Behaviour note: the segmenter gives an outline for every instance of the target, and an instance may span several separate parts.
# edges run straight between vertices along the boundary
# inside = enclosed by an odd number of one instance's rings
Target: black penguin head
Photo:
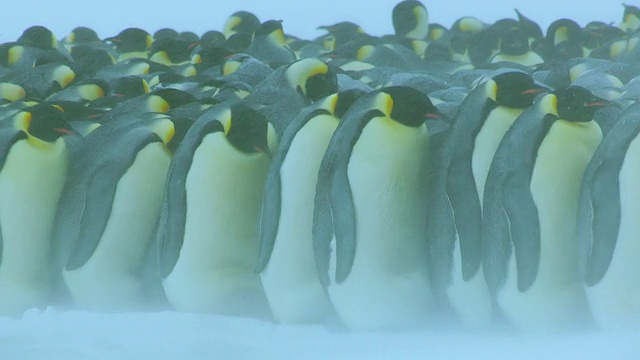
[[[392,21],[396,36],[407,37],[420,40],[426,40],[428,36],[428,13],[426,8],[420,1],[412,0],[406,0],[399,3],[393,8],[392,15]]]
[[[64,135],[69,135],[74,134],[74,132],[66,120],[61,107],[45,103],[41,103],[24,110],[28,114],[29,122],[28,132],[33,136],[44,141],[52,142]]]
[[[157,102],[161,109],[155,110],[152,111],[159,112],[167,112],[169,109],[177,107],[196,101],[196,98],[191,94],[187,92],[172,88],[162,88],[149,93],[151,99],[152,98],[157,97],[161,98],[164,102],[158,101]]]
[[[485,84],[488,98],[494,100],[498,105],[512,108],[517,108],[522,109],[531,106],[535,97],[546,89],[536,85],[532,77],[524,72],[516,70],[504,70],[504,72],[500,72],[492,77],[490,81]]]
[[[70,44],[81,43],[99,43],[100,39],[97,34],[94,30],[83,26],[74,28],[72,31],[65,39],[66,42]]]
[[[153,37],[154,41],[156,41],[164,39],[170,39],[175,38],[178,36],[178,32],[176,30],[169,28],[162,28],[154,32]]]
[[[285,75],[292,87],[312,101],[315,101],[338,91],[337,75],[326,63],[318,59],[312,58],[306,58],[298,61],[290,65],[285,71]]]
[[[32,26],[24,31],[18,40],[18,42],[22,43],[23,45],[35,47],[46,50],[56,49],[57,45],[57,41],[55,36],[50,30],[45,27],[41,26]]]
[[[104,39],[113,43],[117,52],[121,53],[132,52],[140,52],[145,51],[150,48],[153,42],[153,37],[145,30],[138,28],[127,28],[114,37]]]
[[[574,122],[588,122],[592,120],[596,111],[603,107],[611,104],[610,102],[594,95],[585,88],[578,86],[573,85],[558,89],[553,92],[557,99],[557,111],[559,118]]]
[[[522,14],[519,10],[515,9],[520,27],[525,33],[529,39],[533,39],[538,40],[542,39],[544,36],[541,27],[536,23]]]
[[[231,105],[228,111],[224,112],[219,120],[222,123],[227,140],[238,150],[245,153],[264,153],[270,156],[276,149],[277,143],[275,131],[264,115],[256,110],[245,105],[239,102]]]
[[[515,56],[520,55],[524,55],[530,50],[529,39],[527,35],[523,29],[518,26],[513,26],[503,30],[500,36],[499,45],[499,49],[502,54]]]
[[[360,89],[354,89],[349,89],[342,91],[337,94],[337,98],[334,109],[334,116],[338,118],[342,118],[349,108],[357,99],[366,94],[366,92]]]
[[[226,38],[222,32],[214,30],[210,30],[203,33],[200,37],[200,42],[201,44],[208,43],[223,44],[225,42]]]
[[[274,42],[279,45],[285,45],[285,39],[284,32],[282,24],[282,20],[268,20],[259,26],[254,33],[253,40],[264,38],[269,38]]]
[[[110,82],[110,86],[113,94],[120,97],[127,98],[136,97],[136,96],[145,94],[150,92],[149,86],[146,80],[141,77],[137,76],[130,75],[128,76],[118,77]]]
[[[260,25],[260,20],[253,14],[249,12],[245,11],[238,11],[233,14],[228,18],[223,27],[223,35],[227,38],[237,33],[252,34],[257,30]]]
[[[382,109],[383,113],[401,124],[412,127],[418,127],[422,125],[427,118],[439,118],[440,114],[435,106],[431,102],[427,95],[411,87],[399,86],[391,86],[381,89],[381,92],[388,95],[385,100],[387,104],[383,104],[386,109]]]
[[[633,6],[624,4],[624,10],[622,23],[620,24],[620,28],[628,32],[634,32],[640,28],[640,8]]]
[[[547,29],[546,36],[547,41],[553,46],[557,46],[559,44],[565,41],[574,41],[581,42],[582,33],[582,29],[575,21],[568,19],[560,19],[551,23]]]
[[[450,32],[451,36],[450,43],[451,48],[454,53],[463,54],[469,45],[471,40],[474,36],[476,34],[480,32],[488,26],[478,19],[473,17],[463,17],[455,22],[452,27]]]
[[[150,60],[158,62],[162,64],[170,66],[174,64],[185,62],[190,60],[191,55],[193,48],[199,43],[180,39],[178,38],[164,38],[166,39],[155,40],[149,50],[150,56]]]
[[[447,28],[442,25],[438,23],[429,24],[428,38],[426,39],[431,42],[435,41],[442,40],[446,37],[449,31]]]

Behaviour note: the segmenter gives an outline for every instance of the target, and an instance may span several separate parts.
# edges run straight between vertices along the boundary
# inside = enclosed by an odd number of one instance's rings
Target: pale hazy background
[[[193,31],[199,35],[208,30],[220,30],[229,15],[239,9],[254,12],[261,20],[282,19],[285,32],[304,38],[311,38],[324,34],[317,27],[321,25],[328,25],[344,20],[356,22],[372,35],[392,33],[391,12],[397,0],[326,0],[318,1],[288,0],[211,0],[207,1],[187,0],[108,0],[95,1],[85,0],[2,0],[0,28],[0,42],[14,41],[28,27],[36,24],[50,27],[59,38],[66,36],[74,27],[82,25],[92,27],[102,37],[113,36],[126,27],[139,27],[151,32],[163,27],[169,27],[181,31]],[[571,18],[583,26],[588,22],[594,20],[617,23],[621,20],[623,11],[622,1],[611,0],[444,0],[424,0],[430,15],[430,22],[440,23],[448,27],[457,19],[463,16],[474,16],[490,24],[499,18],[516,17],[513,9],[517,7],[523,14],[539,23],[544,30],[553,20],[565,17]],[[640,1],[626,1],[631,5],[639,5]]]

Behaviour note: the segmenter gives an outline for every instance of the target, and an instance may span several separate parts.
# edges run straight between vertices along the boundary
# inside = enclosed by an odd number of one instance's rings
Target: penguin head
[[[159,40],[176,38],[178,36],[178,32],[176,30],[169,28],[162,28],[154,32],[152,36],[154,40],[154,42]]]
[[[151,112],[159,112],[164,113],[168,111],[172,108],[178,107],[187,104],[191,102],[196,101],[195,97],[187,92],[171,88],[162,88],[154,91],[148,94],[147,103]]]
[[[429,34],[428,15],[427,9],[420,1],[412,0],[406,0],[399,3],[393,8],[392,15],[392,21],[396,36],[408,37],[419,40],[426,40]]]
[[[337,47],[359,38],[359,36],[365,33],[362,27],[352,22],[344,21],[331,25],[319,26],[318,29],[327,31],[330,33],[323,38],[323,47],[332,52]]]
[[[200,43],[204,44],[205,43],[210,43],[223,44],[226,39],[226,38],[222,32],[214,30],[210,30],[203,33],[200,37]]]
[[[149,93],[150,91],[149,86],[146,80],[138,76],[131,75],[127,76],[119,77],[110,82],[110,86],[113,94],[118,97],[129,98]]]
[[[623,19],[619,27],[623,30],[629,32],[634,32],[640,28],[640,8],[634,6],[623,4],[624,8]]]
[[[25,30],[24,31],[18,40],[21,44],[38,48],[45,50],[57,49],[57,39],[51,31],[45,27],[41,26],[32,26]]]
[[[523,15],[519,10],[515,9],[517,15],[520,28],[524,31],[526,35],[530,42],[533,40],[541,40],[544,36],[541,27],[536,23]]]
[[[603,107],[611,104],[609,101],[596,96],[586,89],[582,87],[574,85],[570,86],[558,89],[551,93],[556,97],[557,116],[562,119],[574,122],[588,122],[592,120],[596,111]]]
[[[366,94],[366,92],[360,89],[354,88],[352,89],[347,89],[335,94],[336,99],[334,103],[333,113],[336,118],[342,118],[349,108],[357,99]]]
[[[338,91],[337,74],[324,62],[315,58],[306,58],[293,63],[285,71],[285,75],[291,86],[304,96],[308,98],[313,102]]]
[[[153,37],[145,30],[138,28],[127,28],[122,31],[116,36],[104,39],[114,44],[116,51],[120,53],[133,52],[140,52],[145,51],[150,48],[153,42]]]
[[[426,39],[431,42],[435,41],[442,40],[445,38],[449,31],[447,28],[440,24],[436,23],[429,24],[428,38]]]
[[[271,154],[275,153],[277,146],[277,137],[274,128],[263,114],[252,108],[240,102],[233,104],[225,111],[220,115],[218,121],[222,124],[227,140],[238,150],[246,154],[257,153],[264,153],[271,157]]]
[[[522,109],[531,106],[535,97],[546,89],[536,85],[532,77],[526,73],[521,71],[509,69],[498,73],[491,78],[485,85],[485,90],[488,98],[496,102],[499,106],[503,106],[511,108],[518,108]]]
[[[439,118],[440,114],[437,109],[431,102],[427,95],[411,87],[399,86],[390,86],[379,90],[382,96],[378,96],[376,100],[376,108],[386,116],[405,126],[414,127],[418,127],[425,123],[426,118]]]
[[[563,42],[568,41],[574,41],[581,42],[582,32],[582,28],[574,21],[566,18],[557,20],[551,23],[547,29],[546,36],[547,41],[553,46],[556,46]]]
[[[96,32],[92,29],[85,27],[78,27],[74,28],[65,39],[66,44],[87,43],[96,43],[101,42]]]
[[[169,66],[180,64],[189,61],[191,57],[192,50],[199,43],[177,38],[173,38],[154,40],[154,41],[149,51],[150,53],[150,60]]]
[[[268,39],[273,43],[279,46],[284,46],[286,45],[283,27],[282,26],[282,20],[268,20],[260,25],[254,32],[253,40],[264,38]]]
[[[223,27],[223,34],[227,39],[236,33],[253,34],[260,25],[260,20],[253,14],[249,12],[245,11],[239,11],[232,14],[226,21]]]
[[[43,141],[52,142],[64,135],[76,134],[69,125],[65,118],[61,107],[46,103],[40,103],[24,110],[17,115],[28,122],[28,133],[33,136]]]

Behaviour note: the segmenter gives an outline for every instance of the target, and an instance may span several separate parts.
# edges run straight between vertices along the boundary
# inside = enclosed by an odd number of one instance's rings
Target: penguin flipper
[[[503,286],[507,276],[509,260],[512,254],[512,245],[510,237],[509,222],[503,203],[502,185],[501,176],[498,169],[493,169],[497,159],[494,156],[494,161],[487,177],[483,201],[482,244],[482,262],[483,270],[488,287],[492,295],[497,294],[498,290]]]
[[[579,217],[580,227],[589,230],[590,253],[587,260],[586,279],[587,285],[594,285],[601,280],[607,271],[613,257],[618,236],[620,221],[620,188],[618,176],[622,161],[607,161],[600,164],[593,175],[589,188],[585,189],[586,200],[588,203],[581,206],[582,210]],[[587,210],[587,215],[583,212]]]
[[[269,262],[274,246],[278,230],[281,208],[281,187],[280,168],[277,166],[272,166],[267,177],[263,198],[260,222],[259,249],[258,259],[256,269],[256,273],[261,273],[266,267]]]
[[[518,286],[519,291],[524,292],[528,290],[534,282],[538,271],[540,259],[540,227],[537,208],[529,187],[531,176],[525,172],[518,171],[510,174],[505,180],[505,185],[503,189],[504,208],[509,221],[510,235],[513,245],[516,259]]]
[[[475,275],[481,264],[482,252],[481,238],[482,220],[482,212],[471,167],[471,154],[469,153],[458,157],[452,162],[447,179],[447,192],[453,211],[455,226],[459,237],[462,260],[462,274],[465,281],[469,280]]]
[[[83,266],[91,257],[98,246],[109,219],[111,212],[118,182],[123,173],[123,168],[114,162],[108,162],[103,166],[97,167],[87,184],[86,196],[79,226],[78,239],[65,267],[66,271],[73,271]]]
[[[347,162],[343,162],[341,166],[337,166],[330,183],[329,196],[336,240],[336,282],[340,283],[346,279],[350,272],[354,262],[356,247],[356,226],[355,209],[348,177],[348,171]]]
[[[185,229],[186,215],[186,191],[185,184],[187,172],[190,165],[184,162],[172,161],[168,175],[165,193],[159,222],[158,226],[157,239],[158,263],[161,276],[164,279],[171,273],[178,260],[180,251],[182,247]]]

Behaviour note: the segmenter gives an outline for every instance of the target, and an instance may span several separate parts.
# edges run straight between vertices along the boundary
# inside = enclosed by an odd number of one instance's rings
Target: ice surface
[[[64,312],[49,308],[43,312],[31,310],[21,319],[0,318],[0,359],[92,360],[133,359],[139,360],[152,359],[613,359],[640,359],[640,331],[611,333],[593,332],[547,335],[528,335],[505,333],[461,333],[431,330],[407,332],[383,333],[378,332],[356,333],[319,325],[292,326],[274,324],[257,320],[209,315],[172,312],[103,314],[77,311]]]

